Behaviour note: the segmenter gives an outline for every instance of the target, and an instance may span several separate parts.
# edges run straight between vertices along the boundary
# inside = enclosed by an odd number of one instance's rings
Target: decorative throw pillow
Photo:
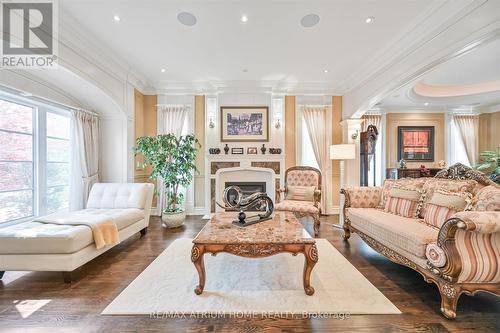
[[[500,211],[500,187],[492,185],[488,185],[490,186],[483,187],[476,195],[473,199],[473,210],[478,211]]]
[[[421,189],[425,181],[425,178],[403,178],[397,180],[389,179],[385,180],[384,183],[380,200],[379,204],[376,208],[384,209],[387,200],[389,196],[391,190],[393,186],[400,186],[410,189]]]
[[[429,225],[437,228],[441,228],[445,221],[457,212],[467,210],[471,210],[472,204],[472,195],[467,192],[453,192],[442,190],[437,190],[433,192],[432,196],[425,205],[424,222]]]
[[[426,205],[432,197],[434,192],[438,190],[442,190],[450,192],[466,192],[473,193],[474,188],[477,186],[477,182],[473,180],[457,180],[441,179],[431,178],[424,184],[423,189],[425,196],[424,204],[420,213],[420,217],[423,218],[425,214]]]
[[[286,199],[289,200],[312,201],[314,201],[314,192],[316,188],[315,186],[288,186],[287,189],[287,195]]]
[[[391,189],[387,200],[383,211],[404,217],[415,218],[418,216],[419,209],[422,201],[422,191],[418,189],[404,187],[396,185],[391,188]]]

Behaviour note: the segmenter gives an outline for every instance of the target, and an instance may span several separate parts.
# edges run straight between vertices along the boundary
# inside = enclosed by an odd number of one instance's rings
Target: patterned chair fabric
[[[285,175],[285,188],[278,191],[281,193],[285,193],[285,199],[275,205],[275,210],[280,211],[289,211],[294,213],[298,217],[309,216],[314,219],[314,233],[316,237],[319,232],[321,210],[319,206],[321,195],[321,172],[317,169],[311,167],[298,166],[292,167],[286,170]],[[316,189],[313,201],[287,200],[286,195],[288,186],[315,186]],[[277,197],[281,199],[281,195]]]

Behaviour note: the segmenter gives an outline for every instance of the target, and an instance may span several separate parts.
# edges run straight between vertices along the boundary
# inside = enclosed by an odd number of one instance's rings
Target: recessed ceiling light
[[[165,73],[166,69],[162,68],[161,71],[161,73]]]
[[[320,20],[320,17],[316,14],[307,14],[309,15],[305,15],[301,20],[300,23],[303,27],[308,28],[312,27],[318,24]]]
[[[249,72],[248,71],[248,69],[243,69],[242,71],[245,73]]]
[[[196,17],[192,14],[187,12],[182,12],[177,15],[177,17],[178,21],[182,24],[188,26],[193,26],[195,25],[197,21]]]
[[[324,73],[328,73],[330,71],[328,69],[324,69],[323,71]]]
[[[114,15],[113,18],[113,20],[117,22],[121,21],[121,20],[120,16],[116,15]]]
[[[368,17],[365,19],[365,23],[369,24],[374,22],[375,18],[373,16],[369,16],[371,17]]]
[[[241,22],[246,23],[248,21],[248,17],[246,15],[242,15],[241,18]]]
[[[429,102],[425,102],[424,105],[427,106],[429,105]]]

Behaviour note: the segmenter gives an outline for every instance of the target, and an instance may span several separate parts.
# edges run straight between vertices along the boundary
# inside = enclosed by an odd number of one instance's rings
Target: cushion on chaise
[[[403,217],[395,215],[373,208],[347,208],[346,214],[350,221],[352,226],[363,233],[386,245],[391,243],[392,247],[396,247],[411,253],[421,258],[425,258],[426,245],[437,240],[438,232],[439,231],[427,225],[421,220]]]
[[[76,252],[94,243],[91,229],[86,226],[63,225],[30,221],[8,226],[0,229],[0,254],[55,254],[62,253],[66,254]],[[119,231],[127,227],[144,218],[144,211],[136,208],[120,209],[101,209],[89,208],[78,212],[84,214],[90,214],[105,215],[111,217],[116,224]]]

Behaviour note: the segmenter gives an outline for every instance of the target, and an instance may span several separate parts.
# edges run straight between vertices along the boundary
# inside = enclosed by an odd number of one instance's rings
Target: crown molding
[[[500,3],[482,0],[475,0],[432,31],[422,38],[411,48],[400,54],[387,65],[379,68],[377,72],[369,76],[359,85],[344,95],[344,116],[360,115],[394,91],[416,80],[442,63],[469,52],[500,37]]]

